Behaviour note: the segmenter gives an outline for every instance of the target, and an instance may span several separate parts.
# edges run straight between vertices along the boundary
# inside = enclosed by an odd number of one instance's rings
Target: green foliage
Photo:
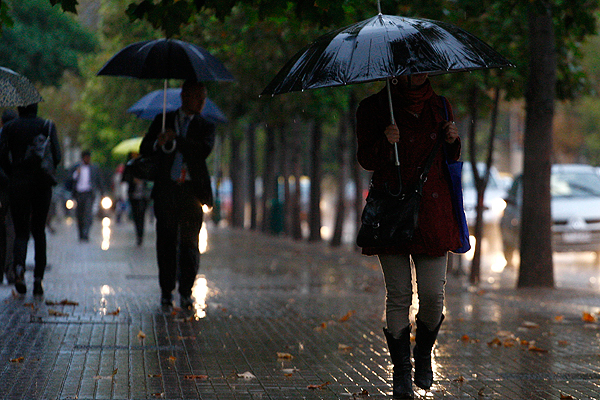
[[[95,42],[92,35],[81,27],[70,17],[51,7],[47,0],[29,0],[24,2],[18,1],[11,1],[11,15],[14,21],[14,26],[4,29],[0,46],[0,51],[3,55],[2,65],[12,69],[26,76],[33,81],[46,85],[58,85],[65,70],[78,72],[77,59],[80,54],[88,53],[94,50]]]

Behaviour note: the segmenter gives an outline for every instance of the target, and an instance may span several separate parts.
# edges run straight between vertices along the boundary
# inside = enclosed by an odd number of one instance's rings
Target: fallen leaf
[[[24,361],[24,357],[20,357],[11,359],[10,358],[10,362],[15,363],[20,363]]]
[[[285,376],[290,376],[294,373],[300,371],[296,368],[288,368],[286,369],[282,369],[282,373],[283,372]]]
[[[493,338],[491,341],[487,343],[488,346],[493,347],[498,347],[502,346],[502,341],[497,337]]]
[[[48,309],[48,314],[51,316],[56,316],[58,317],[63,316],[67,316],[70,314],[65,313],[52,309]]]
[[[343,351],[348,351],[352,349],[354,347],[343,344],[338,344],[338,350]]]
[[[559,316],[555,316],[554,319],[557,322],[562,322],[564,320],[564,316],[562,315],[557,315]]]
[[[146,334],[142,331],[140,330],[137,335],[138,339],[142,340],[146,338]]]
[[[589,323],[593,323],[597,322],[597,318],[592,315],[592,314],[585,312],[584,312],[582,318],[584,322]]]
[[[238,377],[241,378],[249,380],[251,379],[255,379],[256,377],[251,372],[247,371],[241,374],[237,374]]]
[[[164,392],[160,393],[154,393],[150,395],[153,397],[158,397],[162,398],[166,395],[165,394]]]
[[[33,309],[31,310],[35,310],[35,305],[32,303],[25,303],[24,306]]]
[[[528,350],[534,352],[547,353],[548,351],[549,350],[542,349],[532,344],[528,348]]]
[[[175,362],[177,359],[176,357],[172,356],[171,356],[167,359],[171,362]]]
[[[321,325],[318,326],[313,329],[318,332],[319,332],[327,328],[327,324],[326,322],[322,322]]]
[[[147,376],[150,378],[161,378],[162,376],[162,374],[148,374]]]
[[[565,346],[569,345],[569,342],[565,340],[559,340],[558,343],[559,345],[564,346]]]
[[[115,311],[107,313],[107,315],[109,315],[116,316],[120,314],[120,307],[118,307]]]
[[[353,310],[351,311],[350,311],[345,315],[339,319],[339,322],[345,322],[349,320],[355,313],[355,311]]]
[[[319,385],[308,385],[307,388],[313,390],[320,390],[324,388],[329,385],[330,385],[330,382],[328,381]]]
[[[290,353],[278,352],[277,353],[277,358],[280,359],[286,359],[290,360],[294,358]]]
[[[45,301],[45,304],[50,306],[55,305],[63,305],[78,306],[79,304],[78,302],[67,300],[69,299],[64,299],[59,302],[49,301],[50,300]]]
[[[360,397],[369,397],[369,393],[368,391],[363,389],[361,392],[355,393],[352,394],[353,398]]]
[[[461,375],[457,378],[453,379],[453,382],[457,382],[461,383],[465,381],[465,378]]]
[[[560,399],[563,400],[574,400],[574,397],[570,395],[565,395],[567,394],[560,393]]]
[[[204,380],[208,379],[208,376],[206,375],[186,375],[185,374],[184,379],[189,380]]]
[[[539,325],[537,323],[528,321],[524,321],[521,326],[530,329],[534,329],[539,327]]]
[[[117,374],[118,370],[118,368],[114,370],[113,370],[112,374],[107,376],[103,376],[99,375],[94,376],[95,381],[96,380],[107,379],[111,379]]]

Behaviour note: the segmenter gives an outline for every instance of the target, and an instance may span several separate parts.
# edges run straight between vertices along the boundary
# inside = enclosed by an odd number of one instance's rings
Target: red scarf
[[[394,102],[397,101],[397,105],[413,114],[419,114],[423,111],[424,104],[434,93],[429,80],[427,80],[423,85],[405,90],[403,90],[394,94]]]

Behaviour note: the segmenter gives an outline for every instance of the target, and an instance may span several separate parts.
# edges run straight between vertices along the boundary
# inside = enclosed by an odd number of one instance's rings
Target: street
[[[46,274],[44,299],[31,296],[32,270],[27,271],[28,294],[19,297],[7,283],[0,286],[0,399],[316,399],[391,398],[391,364],[382,330],[385,291],[376,258],[364,257],[351,248],[332,249],[325,243],[313,244],[207,224],[206,249],[194,290],[196,308],[189,313],[176,308],[169,312],[160,308],[152,224],[142,247],[137,247],[132,223],[125,221],[118,225],[95,221],[90,243],[79,243],[73,220],[55,220],[56,234],[48,235],[49,267]],[[492,272],[487,255],[481,285],[471,288],[464,276],[448,275],[445,318],[434,355],[435,384],[430,392],[417,391],[418,399],[600,399],[600,324],[599,271],[588,255],[563,255],[557,256],[556,289],[515,290],[516,269],[506,267],[500,272]]]

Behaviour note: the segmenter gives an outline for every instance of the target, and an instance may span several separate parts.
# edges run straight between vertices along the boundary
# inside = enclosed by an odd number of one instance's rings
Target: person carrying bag
[[[460,211],[464,218],[464,210],[455,210],[453,187],[451,183],[448,165],[459,160],[461,147],[450,105],[433,91],[427,74],[401,76],[389,81],[388,87],[360,102],[356,115],[357,121],[358,161],[363,168],[373,172],[369,194],[363,215],[362,231],[357,238],[363,254],[378,256],[386,287],[386,327],[384,331],[393,365],[393,398],[414,398],[413,383],[421,389],[429,389],[433,383],[433,374],[431,366],[431,353],[443,320],[444,294],[448,253],[464,247],[461,230]],[[412,328],[409,312],[412,305],[412,266],[415,270],[419,303],[416,319],[416,344],[412,354],[410,337]],[[384,234],[373,242],[373,232],[385,225],[399,224],[397,215],[409,215],[403,229],[395,228],[392,234]],[[396,115],[396,123],[390,123],[390,114]],[[377,198],[382,199],[379,209],[374,206]],[[395,146],[398,151],[398,164],[395,160]],[[414,356],[414,375],[411,360]]]

